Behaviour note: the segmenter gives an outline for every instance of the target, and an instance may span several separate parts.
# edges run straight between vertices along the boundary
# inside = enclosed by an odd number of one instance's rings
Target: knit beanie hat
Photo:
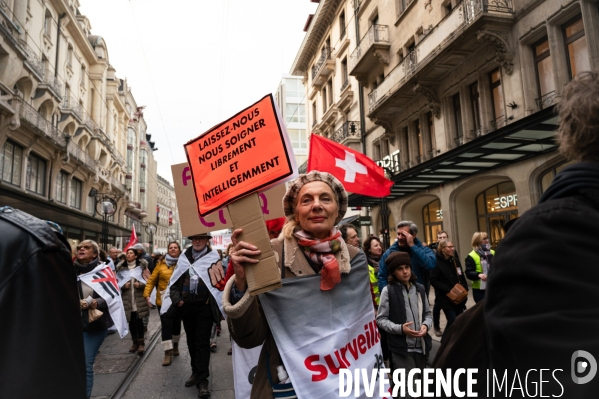
[[[348,196],[341,182],[332,175],[326,172],[312,171],[306,174],[300,174],[296,179],[291,182],[283,199],[283,205],[284,213],[288,220],[293,218],[295,214],[295,209],[298,195],[302,187],[309,182],[317,181],[321,181],[329,185],[336,197],[339,208],[335,224],[338,224],[343,218],[346,212],[348,203]]]
[[[411,268],[411,264],[412,265],[410,256],[407,252],[397,251],[399,252],[394,252],[389,255],[385,261],[386,264],[388,269],[389,269],[392,264],[405,265],[409,265]]]

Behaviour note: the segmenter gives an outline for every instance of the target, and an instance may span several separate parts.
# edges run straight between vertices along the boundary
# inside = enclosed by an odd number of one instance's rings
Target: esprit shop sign
[[[494,198],[494,205],[495,209],[499,209],[497,208],[503,209],[508,208],[513,206],[517,206],[517,194],[512,194],[514,195],[510,195],[498,197]]]

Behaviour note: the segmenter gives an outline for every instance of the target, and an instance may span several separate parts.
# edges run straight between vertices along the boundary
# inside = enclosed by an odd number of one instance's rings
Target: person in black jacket
[[[108,334],[108,328],[113,326],[113,322],[109,314],[108,306],[105,300],[95,291],[89,286],[82,281],[78,281],[78,291],[80,300],[81,314],[81,320],[83,327],[83,337],[85,353],[87,384],[87,396],[90,397],[93,385],[93,379],[94,375],[93,366],[97,354],[101,345]],[[89,273],[102,263],[99,257],[100,250],[98,245],[95,241],[89,240],[84,240],[77,246],[76,258],[73,263],[77,275]],[[98,308],[103,314],[95,321],[89,323],[89,310]],[[86,302],[88,297],[92,298],[91,304]]]
[[[512,371],[509,378],[513,378],[513,370],[550,369],[556,373],[543,384],[543,395],[567,398],[593,398],[599,391],[599,376],[596,371],[599,358],[599,285],[599,269],[597,261],[597,238],[594,233],[599,225],[599,72],[581,72],[563,90],[559,110],[560,125],[557,136],[560,151],[566,158],[578,161],[559,172],[536,206],[521,215],[500,243],[489,280],[485,305],[485,321],[491,365],[498,373],[502,370]]]
[[[436,266],[431,272],[431,283],[435,290],[435,302],[443,311],[447,320],[445,330],[447,330],[455,320],[466,308],[467,297],[459,304],[455,304],[446,296],[457,283],[461,284],[467,292],[468,288],[467,283],[459,259],[455,257],[455,250],[452,241],[443,240],[438,243],[436,258]]]
[[[19,210],[6,206],[0,208],[0,230],[2,234],[0,241],[0,313],[2,320],[0,331],[1,352],[0,357],[0,398],[19,398],[84,399],[86,395],[86,383],[83,333],[75,273],[72,266],[70,246],[60,232],[53,231],[45,222]]]
[[[187,337],[187,342],[192,368],[192,374],[184,385],[188,387],[196,385],[198,389],[198,397],[203,398],[211,397],[208,385],[210,354],[210,340],[213,323],[220,321],[220,312],[211,293],[201,277],[197,275],[192,267],[191,267],[175,281],[171,282],[170,295],[173,307],[177,306]],[[191,265],[212,250],[208,244],[211,237],[210,232],[189,237],[193,244],[181,256],[185,256]],[[177,267],[181,267],[180,260]]]

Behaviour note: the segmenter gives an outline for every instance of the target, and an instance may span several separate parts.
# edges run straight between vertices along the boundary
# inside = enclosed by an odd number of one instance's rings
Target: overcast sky
[[[186,162],[183,144],[269,93],[274,93],[283,75],[288,72],[305,35],[303,28],[309,14],[314,13],[318,5],[308,0],[173,0],[169,1],[147,0],[81,0],[80,12],[89,18],[92,28],[92,34],[102,36],[106,41],[110,64],[116,69],[118,78],[127,78],[138,105],[145,105],[144,116],[148,125],[148,131],[159,150],[153,153],[158,163],[158,173],[172,182],[171,165]]]

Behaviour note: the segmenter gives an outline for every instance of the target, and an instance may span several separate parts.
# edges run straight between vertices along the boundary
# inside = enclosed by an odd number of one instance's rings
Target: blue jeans
[[[86,363],[87,387],[87,397],[89,398],[91,395],[93,384],[93,380],[94,374],[93,367],[97,353],[98,353],[99,349],[108,333],[107,329],[97,332],[83,332],[84,343],[85,359]]]

